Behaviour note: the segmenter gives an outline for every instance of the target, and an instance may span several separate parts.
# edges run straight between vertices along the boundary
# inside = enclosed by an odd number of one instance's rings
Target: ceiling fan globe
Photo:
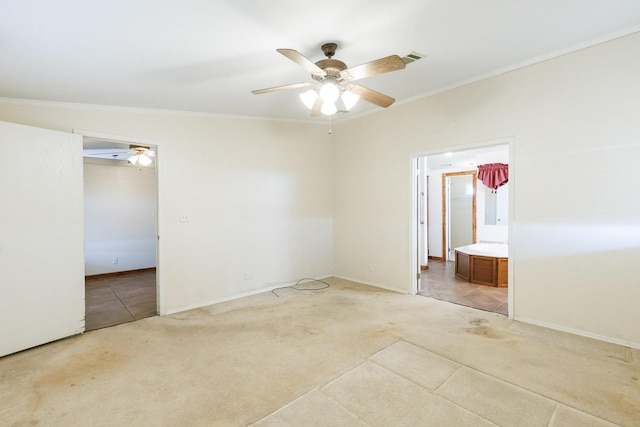
[[[327,115],[332,115],[336,113],[337,112],[337,108],[334,102],[330,101],[324,101],[320,111],[321,111],[322,114]]]
[[[325,103],[329,102],[333,103],[337,100],[340,95],[340,91],[335,83],[331,82],[324,83],[319,92],[319,96]]]

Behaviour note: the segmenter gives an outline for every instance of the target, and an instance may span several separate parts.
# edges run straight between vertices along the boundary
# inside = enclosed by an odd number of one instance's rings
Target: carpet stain
[[[482,318],[475,318],[471,320],[470,319],[469,324],[476,326],[480,326],[490,322],[486,319]]]
[[[61,363],[48,366],[45,374],[34,382],[33,390],[34,394],[30,405],[32,415],[41,410],[46,397],[52,393],[61,393],[78,384],[87,383],[99,377],[110,376],[116,370],[121,369],[126,358],[125,354],[105,347],[97,347],[80,354],[75,354],[71,357],[65,357]],[[32,417],[29,424],[36,425],[40,423],[39,419]]]
[[[120,366],[126,358],[124,354],[104,347],[97,347],[83,353],[74,355],[74,357],[66,360],[62,364],[51,366],[45,375],[41,377],[37,385],[41,387],[51,387],[55,388],[68,387],[74,387],[78,384],[95,379],[96,376],[104,376],[115,370]]]
[[[463,329],[466,333],[470,333],[475,335],[489,338],[494,339],[501,339],[505,337],[505,332],[502,330],[494,328],[487,324],[490,322],[486,319],[480,318],[474,318],[468,322],[475,327]]]

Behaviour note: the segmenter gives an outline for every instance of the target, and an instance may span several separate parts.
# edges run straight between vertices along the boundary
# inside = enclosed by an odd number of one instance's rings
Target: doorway
[[[419,264],[413,264],[418,271],[416,284],[414,288],[416,294],[505,315],[509,315],[509,301],[511,297],[511,275],[508,288],[500,288],[472,283],[455,275],[454,248],[478,242],[506,242],[508,238],[508,220],[490,223],[487,219],[495,215],[491,212],[486,213],[485,209],[492,209],[493,204],[488,202],[491,191],[477,180],[477,166],[482,164],[500,162],[509,164],[510,155],[510,140],[502,140],[501,144],[477,147],[450,153],[438,153],[416,156],[416,164],[426,164],[425,171],[418,171],[418,184],[423,183],[427,193],[426,205],[422,206],[419,198],[415,199],[418,214],[423,209],[429,219],[424,237],[427,241],[428,270],[419,271]],[[420,216],[415,214],[413,231],[417,234],[415,247],[421,238]],[[501,189],[503,200],[510,201],[507,188]],[[420,258],[419,248],[416,249],[416,259]]]
[[[85,319],[87,331],[103,328],[158,315],[157,280],[157,186],[156,159],[157,147],[149,144],[132,143],[119,140],[85,136],[83,141],[84,163],[85,269]],[[144,162],[138,162],[144,155]]]

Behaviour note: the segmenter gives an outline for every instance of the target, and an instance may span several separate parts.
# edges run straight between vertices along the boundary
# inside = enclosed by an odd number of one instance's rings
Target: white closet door
[[[4,122],[0,122],[0,356],[8,354],[83,332],[84,325],[83,187],[82,136]]]

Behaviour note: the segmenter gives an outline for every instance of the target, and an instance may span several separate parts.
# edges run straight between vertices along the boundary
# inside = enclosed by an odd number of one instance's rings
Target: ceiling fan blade
[[[360,98],[366,101],[374,104],[384,108],[388,107],[394,103],[396,99],[383,94],[359,85],[350,85],[348,88],[350,91],[360,96]]]
[[[282,90],[295,89],[309,86],[315,84],[310,82],[309,82],[305,82],[303,83],[299,83],[280,86],[268,88],[261,89],[257,90],[253,90],[252,93],[257,94],[261,94]]]
[[[315,101],[312,107],[311,112],[311,116],[314,117],[321,115],[321,109],[323,104],[323,100],[318,96]]]
[[[397,55],[392,55],[386,57],[353,67],[340,72],[340,78],[344,80],[356,80],[393,71],[404,69],[406,65],[402,59]]]
[[[326,75],[326,72],[319,67],[304,56],[295,50],[291,49],[276,49],[278,52],[291,60],[301,66],[306,70],[311,73],[322,77]]]
[[[124,151],[120,150],[116,151],[100,152],[96,152],[90,151],[90,149],[86,150],[86,154],[93,156],[104,155],[115,155],[126,154],[130,152],[126,150]]]

